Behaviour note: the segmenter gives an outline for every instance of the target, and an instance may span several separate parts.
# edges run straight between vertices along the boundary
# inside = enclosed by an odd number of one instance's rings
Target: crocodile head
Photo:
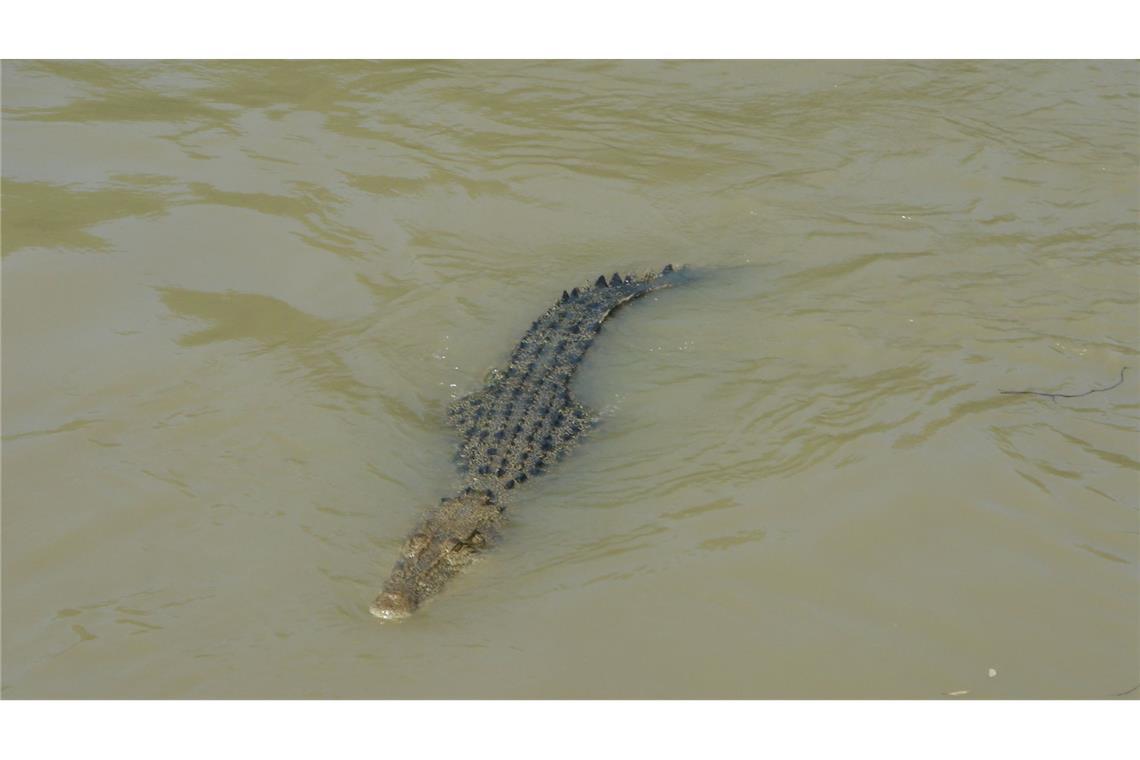
[[[485,547],[501,512],[494,501],[484,493],[462,495],[445,501],[428,515],[405,541],[400,556],[382,590],[370,606],[370,614],[385,620],[398,620],[409,616],[427,598],[435,594]]]

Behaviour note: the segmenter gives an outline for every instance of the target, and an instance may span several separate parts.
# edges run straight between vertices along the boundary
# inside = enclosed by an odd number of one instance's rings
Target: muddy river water
[[[1140,173],[1140,65],[1128,62],[4,62],[3,68],[2,467],[3,697],[369,697],[830,697],[973,698],[1110,697],[1140,684],[1140,355]],[[447,402],[477,388],[560,291],[607,273],[657,269],[671,261],[707,275],[633,304],[607,324],[575,380],[575,392],[602,420],[568,459],[516,492],[502,542],[409,620],[384,624],[367,611],[418,515],[458,486]],[[1085,395],[1073,399],[1000,393],[1016,389]]]

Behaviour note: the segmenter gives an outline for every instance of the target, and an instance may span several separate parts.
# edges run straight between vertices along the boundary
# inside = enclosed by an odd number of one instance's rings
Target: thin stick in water
[[[1130,368],[1126,366],[1121,368],[1118,381],[1112,385],[1101,388],[1094,388],[1082,393],[1072,394],[1042,392],[1030,390],[1000,390],[1000,393],[1005,394],[1037,395],[1050,398],[1054,400],[1058,398],[1077,398],[1089,395],[1093,393],[1111,390],[1123,384],[1125,372]]]

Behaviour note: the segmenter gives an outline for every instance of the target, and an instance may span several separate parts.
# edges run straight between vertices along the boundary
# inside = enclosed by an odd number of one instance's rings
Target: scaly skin
[[[658,275],[599,277],[592,287],[564,292],[561,299],[534,322],[515,349],[505,370],[494,372],[488,386],[451,404],[447,417],[461,433],[460,458],[468,475],[462,492],[429,511],[410,534],[384,588],[369,608],[373,615],[386,620],[405,618],[496,539],[508,497],[568,452],[594,420],[594,415],[574,399],[568,385],[608,315],[620,306],[653,291],[672,285],[680,274],[669,265]]]

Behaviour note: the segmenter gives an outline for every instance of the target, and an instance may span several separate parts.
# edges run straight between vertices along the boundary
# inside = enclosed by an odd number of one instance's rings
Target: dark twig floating
[[[1050,398],[1054,400],[1058,398],[1077,398],[1087,396],[1093,393],[1108,391],[1120,386],[1124,380],[1125,371],[1130,368],[1126,366],[1121,368],[1119,380],[1112,385],[1101,388],[1094,388],[1082,393],[1072,394],[1042,392],[1030,390],[1000,390],[1000,393],[1005,394],[1036,395]]]

